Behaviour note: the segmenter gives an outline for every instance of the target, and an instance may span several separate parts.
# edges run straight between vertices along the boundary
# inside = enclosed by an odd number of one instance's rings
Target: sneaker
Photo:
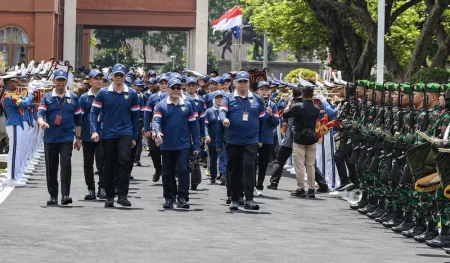
[[[293,165],[291,165],[287,164],[282,167],[286,170],[293,168]]]
[[[21,181],[22,180],[16,179],[10,179],[8,183],[8,185],[16,187],[25,187],[26,185],[26,183]]]
[[[216,182],[216,180],[215,179],[211,179],[210,182],[211,184],[215,184]]]
[[[232,203],[231,197],[228,197],[226,201],[227,206],[228,205]]]
[[[304,189],[296,189],[295,191],[291,192],[291,196],[300,197],[306,197],[306,194]]]
[[[273,184],[271,184],[267,186],[267,189],[273,190],[277,190],[277,185]]]
[[[139,162],[141,161],[138,161],[133,164],[136,166],[141,166],[143,165]]]
[[[106,199],[106,192],[104,188],[99,188],[97,194],[97,196],[98,198],[103,200]]]
[[[172,209],[173,207],[173,200],[171,199],[166,199],[164,205],[163,203],[163,208],[166,209]]]
[[[232,201],[229,207],[230,210],[239,210],[239,203],[236,201]]]
[[[27,169],[22,173],[25,175],[29,175],[33,173],[33,171],[29,169]]]
[[[339,187],[334,190],[339,191],[344,191],[353,186],[353,183],[349,182],[343,182]]]
[[[244,209],[255,210],[259,210],[259,205],[255,202],[252,200],[247,200],[249,201],[245,201]]]
[[[58,204],[57,197],[49,197],[51,198],[47,201],[47,205],[56,205]]]
[[[291,170],[290,173],[292,175],[296,175],[296,174],[295,170]]]
[[[27,183],[28,181],[28,179],[24,178],[23,178],[18,179],[22,182],[23,182]]]
[[[206,176],[209,177],[211,176],[210,173],[209,167],[208,167],[205,172]]]
[[[87,200],[95,200],[96,198],[95,190],[89,190],[87,195],[85,195],[84,199]]]
[[[308,189],[308,195],[307,193],[308,198],[315,198],[315,189]]]
[[[190,206],[188,201],[185,201],[187,200],[183,197],[180,197],[178,200],[178,202],[177,207],[180,208],[189,209]]]
[[[254,196],[264,196],[264,194],[262,190],[256,190],[256,195]]]
[[[295,169],[296,168],[292,167],[286,170],[289,172],[290,172],[294,171],[295,173]]]
[[[239,197],[238,200],[238,204],[242,206],[243,204],[244,206],[245,202],[243,198],[244,197]]]
[[[130,203],[125,195],[119,195],[118,198],[117,203],[123,206],[131,206],[131,203]]]

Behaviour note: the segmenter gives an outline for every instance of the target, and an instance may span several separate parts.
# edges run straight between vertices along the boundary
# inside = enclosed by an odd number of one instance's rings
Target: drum
[[[435,160],[435,153],[430,143],[423,143],[413,147],[407,151],[407,161],[410,167],[415,183],[415,190],[419,192],[431,192],[437,190],[440,186],[440,180],[439,175],[437,171]]]

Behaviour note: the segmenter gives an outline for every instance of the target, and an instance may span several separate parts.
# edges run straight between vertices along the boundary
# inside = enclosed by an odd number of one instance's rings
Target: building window
[[[3,54],[6,62],[9,67],[22,64],[22,63],[27,64],[28,60],[29,39],[26,33],[21,29],[17,27],[9,26],[0,29],[0,50]]]

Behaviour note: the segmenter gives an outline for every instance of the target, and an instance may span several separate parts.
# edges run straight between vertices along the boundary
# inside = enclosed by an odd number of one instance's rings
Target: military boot
[[[384,201],[385,200],[380,200],[382,201],[379,201],[377,209],[373,212],[365,214],[370,218],[374,219],[382,216],[385,212],[386,205]]]
[[[446,225],[443,225],[440,233],[435,239],[425,241],[426,245],[431,246],[429,247],[437,248],[450,247],[450,227]]]
[[[370,198],[369,196],[369,203],[363,208],[358,209],[358,212],[362,214],[372,213],[373,212],[377,209],[377,204],[376,206],[377,201],[375,196],[371,196]]]
[[[390,219],[392,220],[382,222],[382,225],[388,228],[396,227],[397,226],[401,224],[403,220],[402,215],[403,215],[402,210],[398,209],[396,209],[395,213],[394,211],[394,216]]]
[[[414,227],[415,225],[413,218],[413,212],[409,211],[408,210],[405,214],[403,222],[399,225],[395,227],[392,227],[391,230],[395,232],[400,233],[404,231],[406,231]]]
[[[423,218],[416,218],[416,222],[414,227],[409,230],[401,232],[403,236],[410,238],[412,238],[423,233],[427,230],[427,227],[425,223],[425,219]]]
[[[424,241],[435,239],[439,234],[437,230],[436,229],[436,224],[434,221],[430,220],[428,223],[428,224],[427,228],[425,232],[419,235],[414,236],[414,239],[418,242],[426,242]]]
[[[357,203],[350,205],[351,210],[352,209],[356,209],[354,210],[358,209],[363,208],[368,204],[368,196],[367,191],[363,190],[362,192],[362,196],[361,200]]]
[[[385,222],[391,220],[393,217],[394,216],[392,206],[386,206],[385,213],[381,216],[377,218],[375,218],[375,221],[379,223]]]

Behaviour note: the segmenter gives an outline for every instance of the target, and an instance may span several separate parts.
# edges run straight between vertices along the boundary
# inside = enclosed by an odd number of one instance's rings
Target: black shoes
[[[255,210],[259,210],[259,205],[255,202],[252,200],[247,200],[249,201],[245,201],[244,209]],[[230,208],[231,210],[231,205]]]
[[[338,191],[349,191],[354,189],[354,185],[353,183],[349,182],[346,182],[342,183],[339,187],[334,190]],[[352,187],[353,189],[351,189]]]
[[[245,204],[245,202],[243,198],[244,197],[239,197],[238,200],[238,204],[241,206]]]
[[[62,195],[61,204],[64,205],[71,204],[72,202],[72,198],[67,195]]]
[[[197,186],[199,186],[195,184],[191,184],[191,190],[196,191],[197,190]]]
[[[226,201],[227,206],[228,205],[231,204],[232,200],[231,201],[231,197],[228,197]]]
[[[154,182],[158,182],[160,179],[160,172],[155,172],[155,174],[153,176],[152,181]]]
[[[355,210],[357,209],[364,208],[368,203],[367,199],[363,199],[365,198],[362,199],[357,203],[350,205],[351,210],[352,209],[356,209]]]
[[[296,189],[295,191],[291,192],[291,196],[298,197],[302,197],[302,198],[306,197],[306,193],[304,189]]]
[[[99,188],[98,191],[97,196],[98,198],[103,200],[106,199],[106,192],[104,188]]]
[[[317,192],[322,193],[328,193],[330,190],[328,186],[329,185],[320,185],[318,189],[317,188]]]
[[[95,190],[89,190],[87,195],[85,195],[84,199],[87,200],[95,200],[96,198]]]
[[[377,208],[377,206],[373,204],[369,204],[363,208],[358,209],[358,212],[362,214],[365,214],[374,212]]]
[[[123,206],[131,206],[131,204],[128,200],[126,196],[127,195],[119,195],[118,198],[117,203]]]
[[[137,161],[133,164],[136,166],[141,166],[143,165],[139,162],[141,161]]]
[[[423,233],[419,235],[415,236],[414,235],[414,240],[416,240],[418,242],[426,242],[428,240],[432,240],[436,238],[439,234],[437,230],[433,228],[432,230],[428,229]]]
[[[221,181],[220,185],[226,185],[226,175],[222,174],[224,175],[221,175],[220,179]]]
[[[425,243],[429,246],[435,248],[442,248],[447,247],[447,249],[450,245],[450,235],[447,233],[442,234],[443,230],[441,230],[441,234],[439,234],[436,238],[431,240],[427,240]]]
[[[374,219],[378,218],[384,215],[385,213],[385,211],[384,206],[380,206],[373,212],[365,214],[369,217],[369,218]]]
[[[215,184],[216,182],[216,180],[215,179],[211,179],[210,182],[211,184]]]
[[[277,190],[277,185],[276,184],[272,184],[272,183],[266,187],[268,188],[266,189]]]
[[[188,202],[184,197],[180,197],[179,199],[178,197],[178,202],[177,207],[180,208],[189,209],[190,206]]]
[[[230,204],[229,209],[232,210],[238,210],[239,204],[237,201],[232,201]]]
[[[392,227],[391,230],[395,232],[400,233],[404,231],[406,231],[414,227],[415,225],[416,224],[412,221],[409,221],[405,220],[399,225],[395,227]]]
[[[315,190],[313,189],[308,189],[308,195],[307,193],[308,198],[315,198]]]
[[[166,209],[173,209],[173,199],[166,199],[164,205],[163,203],[163,208]]]
[[[104,207],[114,207],[114,199],[113,197],[110,197],[106,198],[106,199]]]
[[[130,180],[133,180],[134,178],[131,174],[129,177]]]
[[[427,229],[426,225],[422,224],[417,224],[417,221],[416,224],[412,229],[405,231],[401,232],[402,235],[409,238],[412,238],[419,235],[423,234]]]
[[[57,197],[49,197],[51,198],[47,201],[47,205],[56,205],[58,204]]]

